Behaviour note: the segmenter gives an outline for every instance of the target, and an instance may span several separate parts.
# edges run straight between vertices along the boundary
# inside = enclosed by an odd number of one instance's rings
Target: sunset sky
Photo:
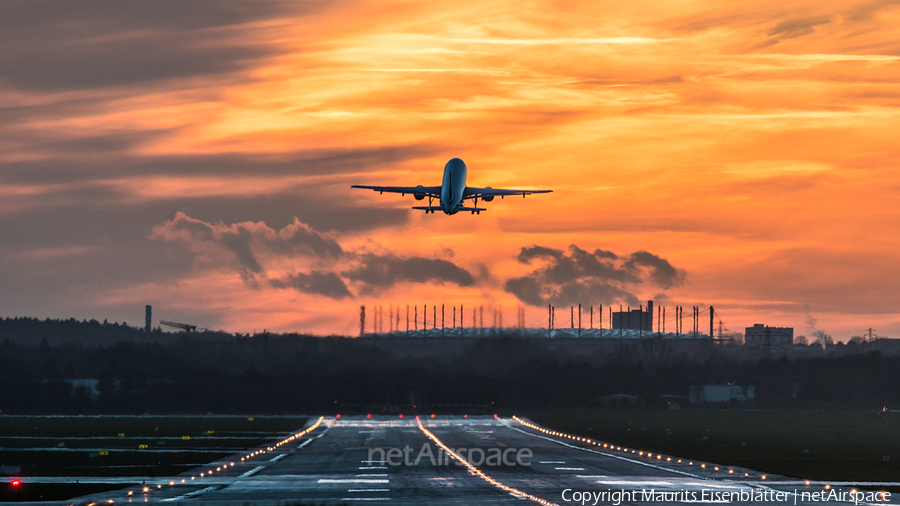
[[[795,335],[812,333],[809,323],[843,341],[871,326],[878,335],[900,336],[900,1],[467,2],[249,1],[60,2],[29,0],[0,4],[0,316],[105,319],[143,326],[144,304],[153,304],[155,317],[235,332],[274,331],[356,334],[360,306],[446,303],[503,311],[505,324],[515,324],[517,306],[525,303],[528,326],[546,326],[546,306],[644,304],[715,306],[726,327],[734,332],[756,323],[795,327]],[[480,216],[422,214],[413,198],[350,189],[350,185],[438,185],[445,162],[455,156],[467,162],[469,186],[552,189],[555,193],[493,201]]]

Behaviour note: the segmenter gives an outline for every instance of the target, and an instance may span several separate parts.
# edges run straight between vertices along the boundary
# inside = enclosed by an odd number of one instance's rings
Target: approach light
[[[18,487],[20,484],[21,483],[19,479],[14,479],[11,483],[12,486],[14,487]]]

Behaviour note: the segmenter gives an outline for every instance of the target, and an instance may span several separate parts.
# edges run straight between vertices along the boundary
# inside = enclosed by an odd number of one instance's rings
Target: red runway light
[[[340,419],[341,417],[340,413],[339,415],[338,413],[336,416],[337,419]]]
[[[400,418],[402,419],[403,418],[403,414],[400,414],[399,417]]]
[[[367,414],[367,418],[371,418],[371,414]]]
[[[18,487],[20,484],[20,480],[18,479],[14,479],[11,483],[12,486],[14,487]]]

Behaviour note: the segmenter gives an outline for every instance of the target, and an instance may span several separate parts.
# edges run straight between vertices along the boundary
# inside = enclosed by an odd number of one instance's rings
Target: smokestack
[[[652,300],[648,300],[647,309],[647,316],[648,314],[647,323],[650,324],[646,326],[646,330],[652,333],[653,313],[654,305]],[[643,320],[643,314],[642,317]]]
[[[713,306],[710,306],[710,336],[711,340],[713,338],[714,318],[714,310]]]
[[[365,305],[361,305],[360,308],[360,337],[364,336],[365,330]]]
[[[150,333],[152,329],[152,305],[145,305],[145,329],[147,333]]]

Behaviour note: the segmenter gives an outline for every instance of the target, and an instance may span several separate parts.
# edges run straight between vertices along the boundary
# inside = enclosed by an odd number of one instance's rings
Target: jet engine
[[[425,197],[424,189],[423,185],[417,185],[416,189],[422,191],[420,192],[418,191],[413,194],[415,199],[418,200],[423,200]]]
[[[490,202],[494,199],[494,195],[483,195],[481,199],[485,202]],[[490,187],[486,187],[484,191],[488,192],[493,189]]]

